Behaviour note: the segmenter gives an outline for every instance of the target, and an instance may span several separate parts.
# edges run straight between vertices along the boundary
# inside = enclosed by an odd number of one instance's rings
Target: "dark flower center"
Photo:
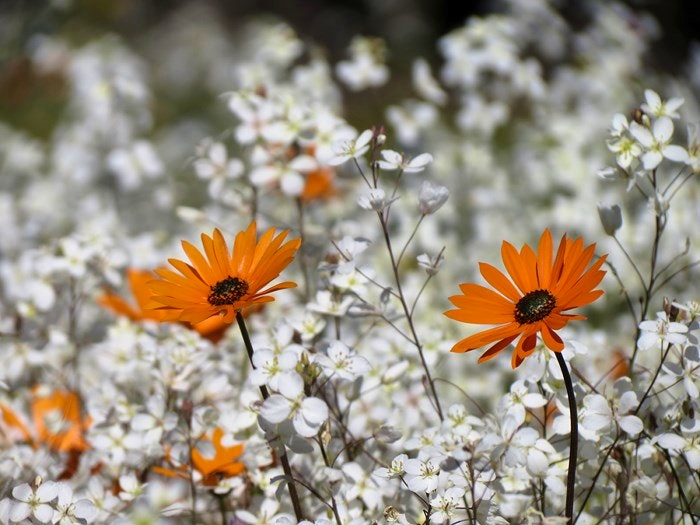
[[[556,299],[549,291],[541,289],[533,291],[528,293],[519,300],[515,307],[515,320],[522,325],[529,324],[539,321],[545,318],[552,312],[556,305]]]
[[[243,297],[248,291],[249,287],[247,282],[236,277],[229,277],[218,282],[214,285],[210,287],[211,292],[208,297],[208,303],[214,306],[232,305]]]

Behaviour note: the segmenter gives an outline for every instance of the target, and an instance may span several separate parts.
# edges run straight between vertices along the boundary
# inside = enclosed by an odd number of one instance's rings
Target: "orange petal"
[[[512,301],[517,302],[522,296],[516,289],[510,280],[499,270],[490,264],[482,262],[483,263],[479,263],[480,272],[487,282],[502,294]]]

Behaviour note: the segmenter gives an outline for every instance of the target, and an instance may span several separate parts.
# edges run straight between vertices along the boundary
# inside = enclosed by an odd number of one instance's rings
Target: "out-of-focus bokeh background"
[[[306,43],[317,43],[331,63],[346,58],[349,44],[354,35],[376,36],[385,40],[389,51],[387,62],[392,72],[391,81],[372,97],[350,95],[344,101],[350,112],[368,122],[383,109],[380,101],[404,96],[409,88],[411,63],[417,55],[433,61],[437,58],[436,40],[461,25],[471,16],[497,13],[507,2],[480,0],[457,1],[391,0],[376,2],[369,0],[216,0],[198,1],[168,0],[124,0],[109,2],[98,0],[4,0],[0,6],[0,118],[41,137],[49,135],[65,100],[64,79],[50,72],[38,73],[29,66],[29,57],[38,44],[38,35],[56,36],[75,46],[106,34],[118,35],[130,47],[143,49],[153,74],[165,67],[180,68],[183,75],[191,77],[187,89],[177,85],[158,102],[157,116],[163,120],[193,112],[205,113],[215,103],[207,91],[207,78],[196,75],[193,55],[211,53],[210,59],[224,58],[247,23],[264,18],[286,21]],[[620,4],[653,17],[653,46],[647,56],[650,66],[671,74],[681,73],[700,34],[700,4],[693,0],[628,0]],[[565,0],[551,3],[573,28],[581,28],[590,23],[594,3],[586,0]],[[173,50],[173,39],[182,31],[189,33],[189,49]],[[221,78],[229,74],[225,60],[218,67]],[[172,54],[165,64],[160,60]]]

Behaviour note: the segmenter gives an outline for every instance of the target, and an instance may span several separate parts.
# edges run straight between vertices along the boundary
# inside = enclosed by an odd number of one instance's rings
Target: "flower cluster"
[[[24,50],[0,81],[14,111],[0,110],[0,354],[0,523],[235,523],[274,525],[446,524],[607,523],[694,523],[700,521],[700,312],[698,280],[697,175],[700,170],[696,74],[676,78],[652,68],[646,59],[656,27],[652,18],[615,3],[591,3],[584,24],[571,25],[571,12],[545,0],[505,3],[498,14],[476,15],[437,40],[433,49],[421,48],[422,15],[406,4],[367,3],[369,18],[387,20],[385,36],[348,36],[344,57],[282,21],[268,18],[229,21],[212,3],[182,2],[145,25],[140,39],[100,36],[107,19],[91,27],[89,12],[59,31],[20,22],[11,48]],[[128,7],[103,12],[130,26]],[[66,2],[53,2],[45,8],[62,20]],[[330,6],[319,20],[335,20],[340,8]],[[480,359],[461,353],[482,349]]]

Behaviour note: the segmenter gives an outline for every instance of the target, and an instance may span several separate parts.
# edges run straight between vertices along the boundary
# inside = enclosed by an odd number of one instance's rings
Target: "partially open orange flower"
[[[212,238],[202,233],[203,253],[185,240],[181,243],[192,264],[176,259],[168,259],[177,272],[167,269],[160,269],[155,271],[162,279],[147,283],[153,293],[149,307],[162,312],[165,320],[189,322],[195,324],[219,314],[225,322],[231,323],[235,317],[236,312],[253,305],[273,301],[272,292],[282,289],[295,287],[296,283],[288,281],[266,288],[292,260],[301,243],[300,238],[284,242],[289,230],[276,234],[274,227],[266,231],[258,241],[256,235],[256,223],[252,222],[248,228],[236,236],[233,248],[230,252],[221,232],[215,228]]]
[[[191,449],[192,466],[202,476],[201,483],[205,486],[217,486],[220,480],[237,476],[244,472],[246,466],[238,461],[243,453],[244,447],[242,443],[227,447],[222,444],[223,431],[219,428],[215,428],[211,436],[205,435],[200,439],[212,442],[215,451],[213,457],[209,458],[204,457],[196,448]],[[154,472],[171,477],[176,477],[184,479],[189,479],[187,466],[181,465],[175,468],[153,467]],[[170,458],[166,456],[166,461],[170,462]]]
[[[135,322],[144,320],[163,321],[164,315],[163,311],[149,309],[145,307],[151,301],[152,293],[146,284],[157,277],[151,272],[132,268],[127,269],[127,278],[131,292],[136,303],[134,307],[121,297],[109,291],[105,291],[103,295],[97,298],[97,301],[104,307]]]
[[[127,279],[136,304],[134,307],[119,296],[108,290],[96,299],[101,305],[117,314],[122,315],[135,322],[148,320],[159,322],[165,321],[165,311],[150,309],[146,306],[151,302],[153,293],[147,284],[157,278],[153,272],[129,268],[127,272]],[[195,324],[186,325],[195,330],[202,336],[215,343],[222,338],[226,330],[230,325],[217,316]]]
[[[322,167],[307,174],[304,188],[300,196],[301,200],[307,202],[317,200],[328,199],[336,195],[336,188],[334,182],[334,170],[329,167]]]
[[[14,435],[16,440],[26,441],[34,445],[43,444],[58,452],[81,452],[90,447],[84,437],[90,422],[90,418],[81,418],[79,399],[76,393],[69,391],[56,391],[47,395],[38,394],[39,389],[35,387],[31,407],[31,412],[33,423],[33,436],[29,428],[15,412],[7,405],[0,403],[0,412],[3,424],[10,435]]]
[[[582,238],[572,240],[563,235],[553,263],[553,244],[550,232],[547,228],[541,236],[537,255],[527,244],[518,252],[514,246],[504,241],[502,247],[502,257],[510,279],[497,269],[486,263],[480,263],[480,273],[496,291],[476,284],[461,284],[460,288],[463,294],[449,298],[457,308],[444,313],[450,318],[467,323],[501,325],[475,334],[460,341],[452,347],[452,352],[467,352],[495,342],[479,359],[479,363],[489,360],[519,337],[512,358],[512,367],[516,368],[535,349],[538,332],[548,348],[556,352],[563,350],[564,344],[555,331],[561,329],[571,320],[585,319],[585,316],[563,313],[569,310],[591,303],[603,295],[603,290],[593,290],[601,281],[606,272],[600,269],[607,256],[602,256],[588,269],[594,254],[595,244],[585,247]]]

